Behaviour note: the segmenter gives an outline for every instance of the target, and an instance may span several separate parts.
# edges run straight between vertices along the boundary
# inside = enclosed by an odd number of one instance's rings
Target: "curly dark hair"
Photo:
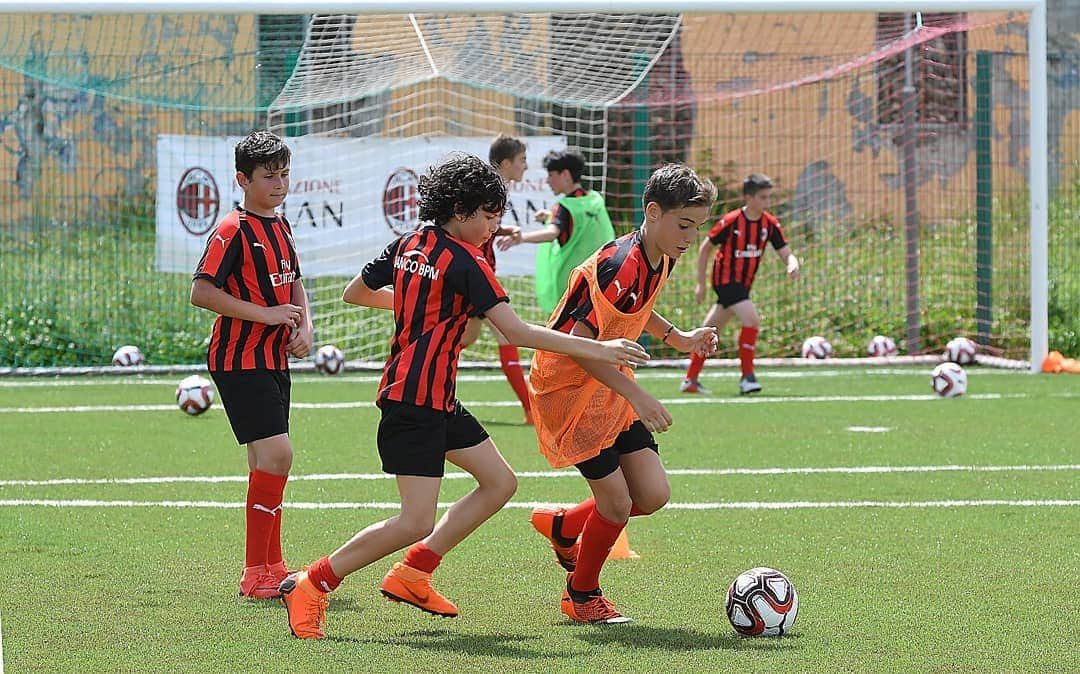
[[[655,170],[649,178],[643,192],[642,203],[645,207],[651,202],[656,202],[664,213],[681,207],[704,206],[711,208],[717,196],[717,189],[709,179],[700,177],[692,168],[682,164],[668,163]]]
[[[261,166],[271,170],[278,170],[289,165],[291,158],[291,151],[281,138],[267,130],[257,130],[252,132],[238,143],[235,147],[234,156],[236,170],[251,178],[256,168]]]
[[[500,176],[492,165],[473,155],[462,153],[453,153],[439,163],[432,166],[419,179],[418,185],[419,199],[419,217],[421,221],[428,221],[440,226],[445,225],[454,215],[471,216],[480,209],[494,214],[505,210],[507,199],[506,187]]]

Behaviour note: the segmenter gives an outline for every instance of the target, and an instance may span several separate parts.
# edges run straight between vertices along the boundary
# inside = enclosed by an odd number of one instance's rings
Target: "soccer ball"
[[[802,357],[809,359],[825,359],[833,356],[833,350],[831,344],[822,337],[815,335],[805,340],[802,346]]]
[[[214,399],[214,390],[210,381],[200,375],[191,375],[181,380],[176,391],[176,398],[179,408],[186,413],[193,416],[201,414],[210,408]]]
[[[976,351],[976,346],[973,341],[965,337],[957,337],[947,342],[943,355],[946,360],[950,362],[965,365],[974,362]]]
[[[317,350],[314,357],[314,364],[316,369],[323,374],[331,375],[335,375],[343,371],[345,359],[342,351],[333,345],[324,345]]]
[[[729,586],[726,598],[726,611],[731,624],[738,633],[747,636],[775,636],[782,635],[790,630],[797,616],[799,604],[797,593],[787,577],[779,571],[765,567],[758,567],[743,572]]]
[[[964,394],[967,388],[967,376],[963,369],[956,363],[946,362],[935,367],[932,373],[932,388],[940,397],[951,398],[958,397]]]
[[[893,339],[887,336],[881,335],[877,335],[872,338],[867,347],[868,354],[873,357],[889,357],[897,355],[898,351],[897,347]]]
[[[120,367],[127,367],[140,366],[146,363],[141,351],[138,347],[131,345],[124,345],[117,349],[113,355],[112,360],[112,365]]]

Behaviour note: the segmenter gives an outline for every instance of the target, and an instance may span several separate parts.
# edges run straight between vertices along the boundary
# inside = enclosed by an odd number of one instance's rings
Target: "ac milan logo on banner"
[[[209,171],[200,167],[190,167],[183,175],[176,190],[176,202],[178,216],[183,227],[193,235],[202,235],[209,231],[217,221],[220,204],[220,193],[215,180]]]
[[[417,189],[418,178],[415,172],[408,168],[397,168],[390,175],[384,188],[382,202],[384,217],[390,229],[396,234],[401,235],[417,229],[418,223]]]

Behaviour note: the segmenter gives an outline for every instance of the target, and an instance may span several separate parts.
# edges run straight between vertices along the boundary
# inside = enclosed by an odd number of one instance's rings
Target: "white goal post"
[[[1049,178],[1048,168],[1047,11],[1046,0],[938,0],[930,3],[899,0],[587,0],[476,0],[462,3],[449,0],[264,0],[256,4],[240,0],[93,0],[86,2],[47,0],[29,3],[0,0],[0,14],[50,13],[107,14],[157,13],[162,14],[251,14],[255,9],[261,14],[407,14],[420,13],[491,14],[529,12],[555,12],[569,14],[585,12],[736,13],[955,12],[1028,11],[1027,38],[1029,91],[1028,106],[1028,176],[1030,231],[1030,371],[1039,372],[1048,350],[1048,234]]]

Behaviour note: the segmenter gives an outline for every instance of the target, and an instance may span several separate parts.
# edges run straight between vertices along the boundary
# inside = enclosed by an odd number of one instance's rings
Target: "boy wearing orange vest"
[[[569,572],[561,604],[562,612],[575,621],[597,624],[629,623],[600,591],[598,578],[609,551],[631,516],[651,514],[666,504],[671,492],[653,433],[668,431],[673,419],[660,402],[636,384],[633,369],[537,350],[530,371],[530,394],[539,448],[554,468],[575,465],[587,481],[594,497],[570,509],[537,508],[531,515],[532,525],[549,540],[561,565]],[[716,350],[717,330],[708,326],[684,333],[652,309],[677,259],[695,243],[699,227],[706,221],[717,193],[713,184],[682,164],[668,164],[653,172],[643,193],[644,221],[640,229],[608,243],[571,272],[568,287],[548,324],[552,329],[593,339],[638,338],[644,330],[679,351],[707,355]]]

